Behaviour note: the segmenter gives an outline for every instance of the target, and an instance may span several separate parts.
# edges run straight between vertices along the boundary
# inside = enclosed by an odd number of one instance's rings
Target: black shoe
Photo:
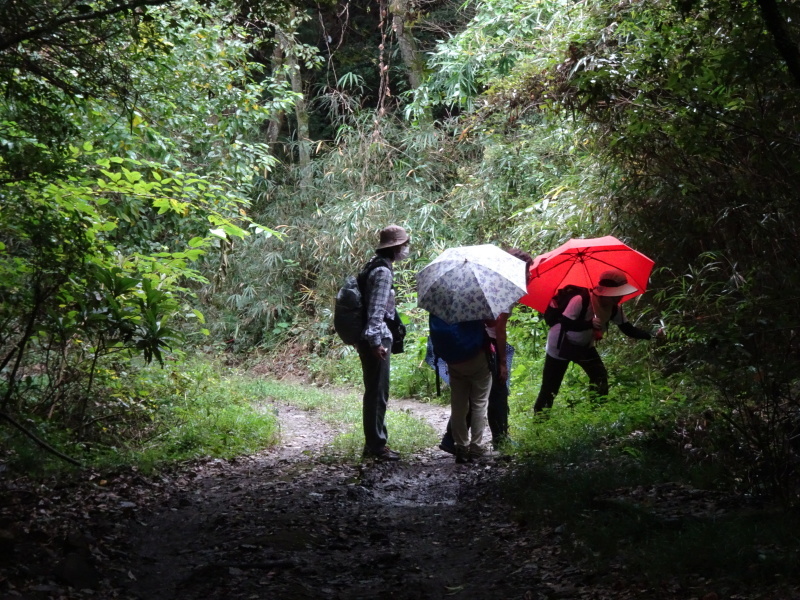
[[[468,449],[468,455],[471,461],[480,461],[484,459],[492,456],[492,451],[479,446],[473,446]]]
[[[400,454],[392,450],[387,446],[386,446],[377,451],[371,451],[365,450],[364,455],[381,461],[400,461]]]
[[[468,450],[463,448],[456,447],[454,452],[455,456],[455,460],[456,464],[463,464],[468,463],[473,461]]]
[[[500,453],[494,450],[486,448],[470,448],[469,452],[469,456],[472,462],[487,462],[491,461],[500,457]]]
[[[456,449],[455,445],[451,442],[447,441],[443,439],[441,443],[438,446],[439,449],[447,453],[455,455],[456,453]]]

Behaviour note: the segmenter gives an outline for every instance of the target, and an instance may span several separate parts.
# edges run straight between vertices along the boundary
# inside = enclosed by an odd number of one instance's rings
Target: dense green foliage
[[[181,322],[203,320],[203,314],[190,302],[190,283],[208,281],[196,266],[198,258],[254,231],[265,232],[246,218],[247,188],[256,169],[265,170],[273,163],[264,145],[257,142],[254,129],[281,103],[291,99],[267,79],[255,83],[244,32],[226,24],[226,12],[186,2],[138,14],[77,20],[68,34],[96,47],[77,56],[57,55],[65,64],[50,63],[75,77],[72,83],[32,67],[22,56],[59,43],[46,31],[11,48],[2,65],[4,90],[0,113],[2,208],[0,215],[0,322],[0,354],[2,413],[59,420],[85,440],[107,419],[120,417],[115,401],[92,401],[96,394],[108,397],[102,372],[119,369],[136,355],[163,363],[167,351],[181,351]],[[266,88],[278,95],[272,105],[259,105]],[[124,91],[104,78],[131,84]],[[52,128],[66,132],[63,139],[53,139]]]

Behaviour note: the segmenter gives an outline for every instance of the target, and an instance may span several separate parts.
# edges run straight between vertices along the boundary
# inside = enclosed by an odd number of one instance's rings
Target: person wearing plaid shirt
[[[393,286],[393,262],[408,258],[410,238],[404,228],[392,224],[380,231],[380,240],[374,256],[361,272],[366,275],[362,292],[366,299],[366,322],[358,348],[365,389],[363,399],[363,424],[365,440],[364,455],[389,462],[399,460],[400,455],[387,446],[388,434],[385,422],[389,393],[390,358],[393,338],[385,320],[395,317],[395,302]]]

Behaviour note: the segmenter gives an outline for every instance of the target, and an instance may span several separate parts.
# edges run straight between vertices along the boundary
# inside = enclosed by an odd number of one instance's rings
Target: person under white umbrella
[[[492,245],[483,245],[449,249],[418,273],[418,304],[430,311],[431,335],[435,353],[446,361],[450,378],[451,394],[451,415],[450,424],[457,464],[467,462],[484,454],[482,443],[486,420],[487,403],[492,385],[492,374],[490,370],[487,351],[489,346],[484,325],[484,320],[493,320],[510,310],[510,306],[525,293],[526,273],[527,267],[525,262]]]

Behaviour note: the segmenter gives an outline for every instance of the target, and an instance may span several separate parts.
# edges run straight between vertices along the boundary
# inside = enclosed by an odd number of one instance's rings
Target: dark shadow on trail
[[[368,463],[357,466],[330,466],[312,461],[266,465],[255,460],[220,472],[172,497],[166,507],[146,518],[131,540],[127,575],[119,580],[124,598],[159,600],[254,598],[375,598],[377,593],[386,598],[408,599],[457,597],[462,598],[522,598],[531,591],[531,581],[524,554],[516,556],[498,537],[503,531],[517,530],[491,492],[493,466],[456,466],[448,454],[392,464]]]

